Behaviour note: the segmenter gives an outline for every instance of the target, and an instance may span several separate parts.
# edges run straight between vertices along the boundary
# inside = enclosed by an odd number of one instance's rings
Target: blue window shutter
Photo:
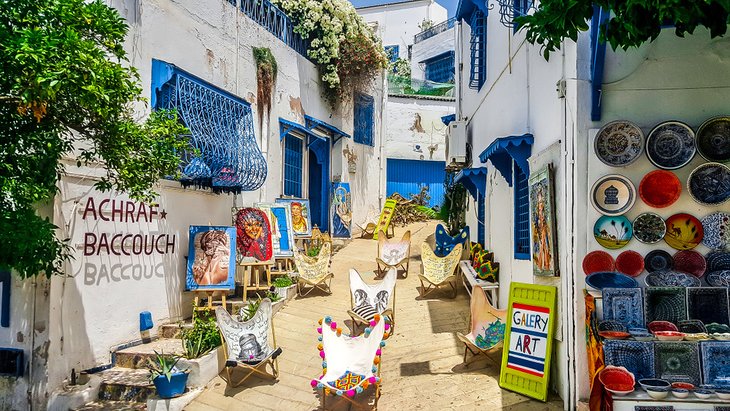
[[[513,186],[514,194],[514,259],[529,260],[530,256],[529,204],[529,191],[528,182],[529,172],[524,172],[517,164],[513,162],[514,168],[514,182]]]
[[[390,62],[395,62],[399,57],[399,45],[390,45],[384,47],[386,54],[387,55]]]
[[[478,192],[478,197],[477,208],[478,206],[477,215],[478,222],[477,227],[477,241],[484,246],[486,246],[485,239],[485,223],[486,215],[485,217],[486,199],[484,193]]]
[[[302,198],[303,159],[303,140],[291,135],[286,135],[284,141],[285,141],[284,158],[284,195]]]
[[[487,15],[477,9],[472,13],[470,21],[471,32],[470,45],[470,55],[471,65],[469,87],[477,90],[481,89],[486,80],[487,34]]]
[[[374,100],[372,96],[357,93],[354,98],[355,99],[354,110],[354,127],[353,138],[356,144],[357,143],[374,146],[374,137],[373,133],[374,125]]]
[[[455,65],[454,51],[449,52],[444,54],[426,62],[425,65],[425,76],[426,80],[441,83],[448,83],[454,81]]]

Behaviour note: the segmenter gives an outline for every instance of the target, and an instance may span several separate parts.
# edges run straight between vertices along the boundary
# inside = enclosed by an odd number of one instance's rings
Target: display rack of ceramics
[[[627,217],[621,215],[619,216],[601,216],[594,225],[593,235],[596,240],[601,246],[607,249],[620,249],[627,245],[633,236],[633,230],[631,222]]]
[[[714,251],[709,253],[706,257],[707,267],[707,271],[711,272],[715,271],[726,270],[730,270],[730,252],[720,251]]]
[[[602,290],[605,288],[634,288],[638,286],[637,281],[631,277],[617,272],[598,272],[590,274],[586,278],[586,284],[595,289]]]
[[[705,280],[709,286],[714,287],[730,287],[730,270],[718,270],[720,271],[715,271],[707,273],[705,277]]]
[[[634,375],[624,367],[609,366],[608,365],[599,373],[599,381],[602,383],[606,390],[617,396],[622,396],[630,393],[634,391],[635,381]]]
[[[698,203],[702,205],[711,206],[719,205],[730,199],[730,167],[719,163],[706,163],[699,166],[692,171],[688,179],[687,186],[690,196]]]
[[[695,247],[700,244],[703,239],[704,233],[702,224],[698,218],[686,213],[680,213],[671,216],[666,221],[667,232],[664,238],[665,242],[674,249],[681,250],[687,250]]]
[[[616,271],[635,277],[639,276],[644,271],[644,257],[636,251],[628,250],[619,254],[616,259],[615,266]]]
[[[644,258],[644,266],[646,271],[650,272],[665,270],[670,270],[674,267],[674,263],[672,255],[666,251],[662,250],[651,250]]]
[[[605,341],[603,347],[605,364],[611,366],[624,367],[637,378],[648,378],[654,376],[654,352],[652,343],[648,342],[630,341]]]
[[[706,120],[698,129],[696,136],[696,143],[698,151],[702,157],[709,161],[724,163],[730,161],[730,117],[726,116],[718,116]]]
[[[674,268],[675,270],[691,274],[697,277],[702,277],[706,271],[707,265],[706,261],[703,255],[698,252],[691,250],[685,250],[679,251],[674,255]]]
[[[687,289],[687,297],[688,317],[691,319],[696,319],[701,321],[705,324],[715,323],[726,324],[730,324],[730,319],[728,289],[723,287],[693,287]]]
[[[644,289],[644,302],[645,320],[648,324],[654,321],[665,321],[676,324],[688,318],[686,302],[686,288],[682,287],[648,287]]]
[[[605,215],[614,216],[623,214],[630,210],[636,200],[636,190],[632,182],[627,177],[616,174],[614,175],[607,175],[600,178],[595,182],[591,190],[591,201],[596,210]]]
[[[583,271],[587,275],[597,272],[606,271],[614,271],[615,267],[615,263],[614,259],[611,255],[604,251],[597,250],[589,253],[584,257],[582,264]]]
[[[614,320],[623,324],[628,328],[636,328],[643,327],[645,322],[644,317],[642,291],[640,288],[604,288],[602,291],[602,298],[603,318],[607,320]]]
[[[695,138],[693,130],[686,124],[676,121],[669,121],[660,124],[653,128],[646,139],[646,153],[649,160],[653,164],[658,168],[668,170],[678,169],[688,164],[692,159],[696,152]]]
[[[646,244],[653,244],[657,243],[663,239],[666,233],[666,222],[657,214],[649,212],[645,212],[637,216],[632,223],[634,237],[639,241]]]
[[[702,218],[701,221],[703,227],[704,235],[702,243],[709,248],[715,250],[721,250],[727,248],[730,244],[730,214],[725,212],[718,211],[710,214]]]
[[[650,287],[697,287],[701,286],[701,282],[699,278],[687,273],[671,270],[660,270],[649,273],[644,280],[646,285]]]
[[[628,121],[619,120],[607,123],[598,132],[594,141],[594,149],[597,156],[604,164],[615,167],[619,167],[629,165],[639,158],[643,150],[644,142],[644,135],[641,129],[636,125]]]
[[[653,208],[665,208],[670,206],[678,200],[681,194],[681,183],[679,179],[673,172],[665,170],[654,170],[645,175],[642,179],[639,186],[639,196],[645,204]]]
[[[698,343],[691,342],[661,341],[653,342],[655,354],[655,377],[675,382],[687,382],[696,386],[701,383],[701,372]]]

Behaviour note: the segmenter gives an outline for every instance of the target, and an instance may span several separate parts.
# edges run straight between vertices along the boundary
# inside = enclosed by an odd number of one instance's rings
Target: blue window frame
[[[478,9],[473,11],[470,20],[471,33],[470,44],[470,55],[471,65],[469,87],[477,90],[481,89],[486,80],[487,34],[487,15]]]
[[[355,101],[354,108],[354,129],[353,136],[354,142],[367,145],[374,146],[373,125],[374,127],[374,100],[372,96],[358,93],[354,96]]]
[[[390,45],[384,47],[387,56],[390,62],[395,62],[399,57],[399,45]]]
[[[519,29],[519,25],[514,22],[514,18],[526,15],[530,9],[533,5],[533,0],[513,0],[513,33],[516,33]]]
[[[483,245],[486,244],[485,235],[485,221],[486,217],[485,215],[486,203],[486,199],[483,193],[479,192],[478,194],[477,208],[478,206],[477,215],[477,241]]]
[[[529,191],[528,182],[529,172],[525,172],[513,161],[514,171],[514,182],[513,186],[514,194],[514,259],[529,260],[530,256],[529,203]]]
[[[426,80],[441,83],[448,83],[454,81],[455,67],[454,61],[455,61],[454,51],[449,51],[424,61],[425,65],[425,76]]]
[[[302,198],[303,163],[303,140],[295,136],[289,134],[285,136],[284,143],[284,195]]]

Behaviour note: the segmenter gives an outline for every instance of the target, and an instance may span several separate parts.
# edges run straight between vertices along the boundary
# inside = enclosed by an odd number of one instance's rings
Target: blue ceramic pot
[[[180,372],[172,373],[170,380],[168,381],[167,377],[163,375],[156,377],[153,381],[159,397],[164,399],[177,397],[184,394],[188,377],[188,373]]]

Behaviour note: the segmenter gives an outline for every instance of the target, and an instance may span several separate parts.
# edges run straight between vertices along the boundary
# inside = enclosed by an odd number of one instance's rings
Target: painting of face
[[[235,270],[235,255],[232,251],[232,246],[235,242],[235,229],[231,227],[190,226],[190,240],[186,286],[188,290],[203,288],[232,288],[233,280],[233,274]]]
[[[257,208],[242,208],[237,211],[235,218],[235,222],[238,235],[237,248],[241,258],[245,261],[267,261],[271,259],[273,255],[273,250],[271,230],[271,226],[266,212]]]
[[[243,222],[244,226],[244,230],[247,235],[253,239],[256,240],[260,238],[262,234],[262,228],[261,221],[257,219],[253,218],[248,218]]]
[[[294,236],[299,237],[311,236],[311,219],[309,213],[309,200],[297,199],[276,199],[275,203],[284,204],[289,204],[291,209],[292,223],[292,229]]]
[[[552,179],[551,168],[547,166],[545,169],[531,176],[529,180],[531,219],[532,249],[533,273],[540,276],[553,276],[558,275],[555,236],[556,236],[554,224],[556,220],[553,205]]]

